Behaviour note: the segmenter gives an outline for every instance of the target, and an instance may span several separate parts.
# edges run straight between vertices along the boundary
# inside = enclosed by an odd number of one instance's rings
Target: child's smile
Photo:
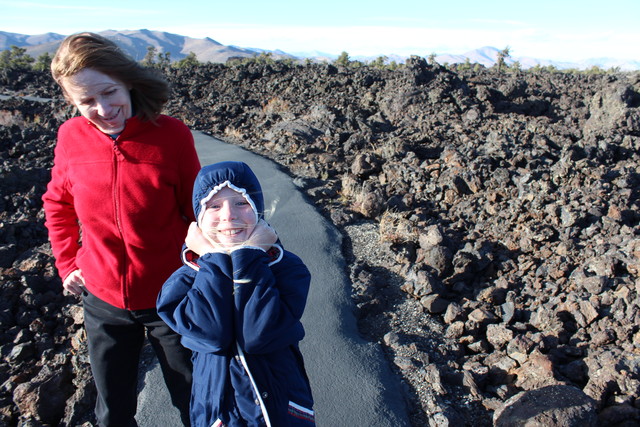
[[[243,243],[248,239],[256,225],[256,214],[253,209],[252,206],[242,194],[228,187],[224,187],[213,196],[206,204],[206,209],[202,218],[200,226],[207,237],[215,242],[228,246],[234,246]]]

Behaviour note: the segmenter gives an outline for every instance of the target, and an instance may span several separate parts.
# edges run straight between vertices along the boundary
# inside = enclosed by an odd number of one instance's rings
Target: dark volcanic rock
[[[638,196],[640,185],[640,74],[583,74],[477,71],[456,72],[415,57],[397,69],[255,62],[228,66],[216,64],[166,70],[174,92],[166,111],[200,130],[273,159],[285,167],[314,204],[344,232],[346,258],[362,335],[384,347],[390,364],[404,382],[414,425],[493,425],[494,412],[501,423],[513,408],[528,408],[518,412],[522,422],[537,420],[532,410],[575,424],[627,425],[640,422],[640,241]],[[44,423],[73,426],[92,421],[93,392],[77,299],[62,295],[48,244],[40,198],[48,181],[56,128],[74,112],[63,104],[59,91],[45,73],[24,73],[18,76],[0,76],[0,94],[21,93],[54,100],[37,103],[17,98],[0,101],[0,207],[0,291],[0,423],[8,425]],[[48,403],[35,399],[38,393],[56,394]],[[538,395],[553,396],[537,408]],[[46,392],[53,384],[59,393]]]
[[[533,425],[537,425],[549,427],[589,427],[598,425],[595,403],[578,388],[567,386],[550,386],[531,391],[522,392],[508,400],[494,415],[494,426],[499,427],[511,427]]]

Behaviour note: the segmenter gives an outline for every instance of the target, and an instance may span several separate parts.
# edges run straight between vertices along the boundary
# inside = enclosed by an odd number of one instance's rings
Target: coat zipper
[[[254,379],[250,371],[243,351],[240,346],[238,342],[236,342],[237,351],[243,366],[250,380],[252,386],[259,402],[264,419],[267,427],[271,427],[270,420],[266,408]]]
[[[120,273],[122,282],[122,291],[123,303],[125,307],[129,307],[128,300],[128,294],[126,273],[127,267],[126,246],[124,242],[124,235],[120,215],[119,169],[118,160],[121,159],[125,159],[117,144],[117,140],[112,140],[114,153],[113,162],[113,182],[112,186],[113,190],[114,210],[115,210],[114,215],[116,225],[120,235],[120,239],[122,246],[122,269]]]

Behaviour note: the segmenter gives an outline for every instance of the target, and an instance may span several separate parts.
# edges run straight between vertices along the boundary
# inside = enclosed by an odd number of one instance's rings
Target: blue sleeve
[[[160,316],[171,328],[182,336],[183,345],[193,350],[205,352],[218,352],[226,349],[235,342],[234,338],[233,315],[233,289],[230,259],[228,255],[215,253],[204,255],[198,259],[199,271],[195,271],[185,266],[174,273],[164,284],[158,297],[157,304],[157,309]]]
[[[231,253],[233,273],[236,327],[236,339],[247,354],[260,354],[269,353],[298,343],[304,337],[304,330],[300,320],[303,314],[310,285],[310,272],[297,256],[287,252],[285,257],[273,266],[269,266],[269,257],[262,251],[250,248],[242,248]]]

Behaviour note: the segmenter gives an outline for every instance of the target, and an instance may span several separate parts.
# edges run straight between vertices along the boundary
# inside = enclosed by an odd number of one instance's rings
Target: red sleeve
[[[177,199],[181,209],[182,213],[190,222],[195,220],[192,202],[192,194],[194,182],[197,175],[201,168],[201,165],[195,147],[193,135],[186,125],[184,125],[187,131],[182,143],[181,159],[179,167],[180,179],[180,185],[178,189]]]
[[[80,247],[80,228],[75,210],[73,197],[69,190],[67,172],[67,161],[65,152],[60,143],[60,134],[54,152],[54,163],[51,173],[51,179],[42,198],[45,215],[45,225],[48,231],[53,253],[56,260],[56,264],[60,277],[64,280],[68,274],[77,269],[75,261],[77,253]]]

